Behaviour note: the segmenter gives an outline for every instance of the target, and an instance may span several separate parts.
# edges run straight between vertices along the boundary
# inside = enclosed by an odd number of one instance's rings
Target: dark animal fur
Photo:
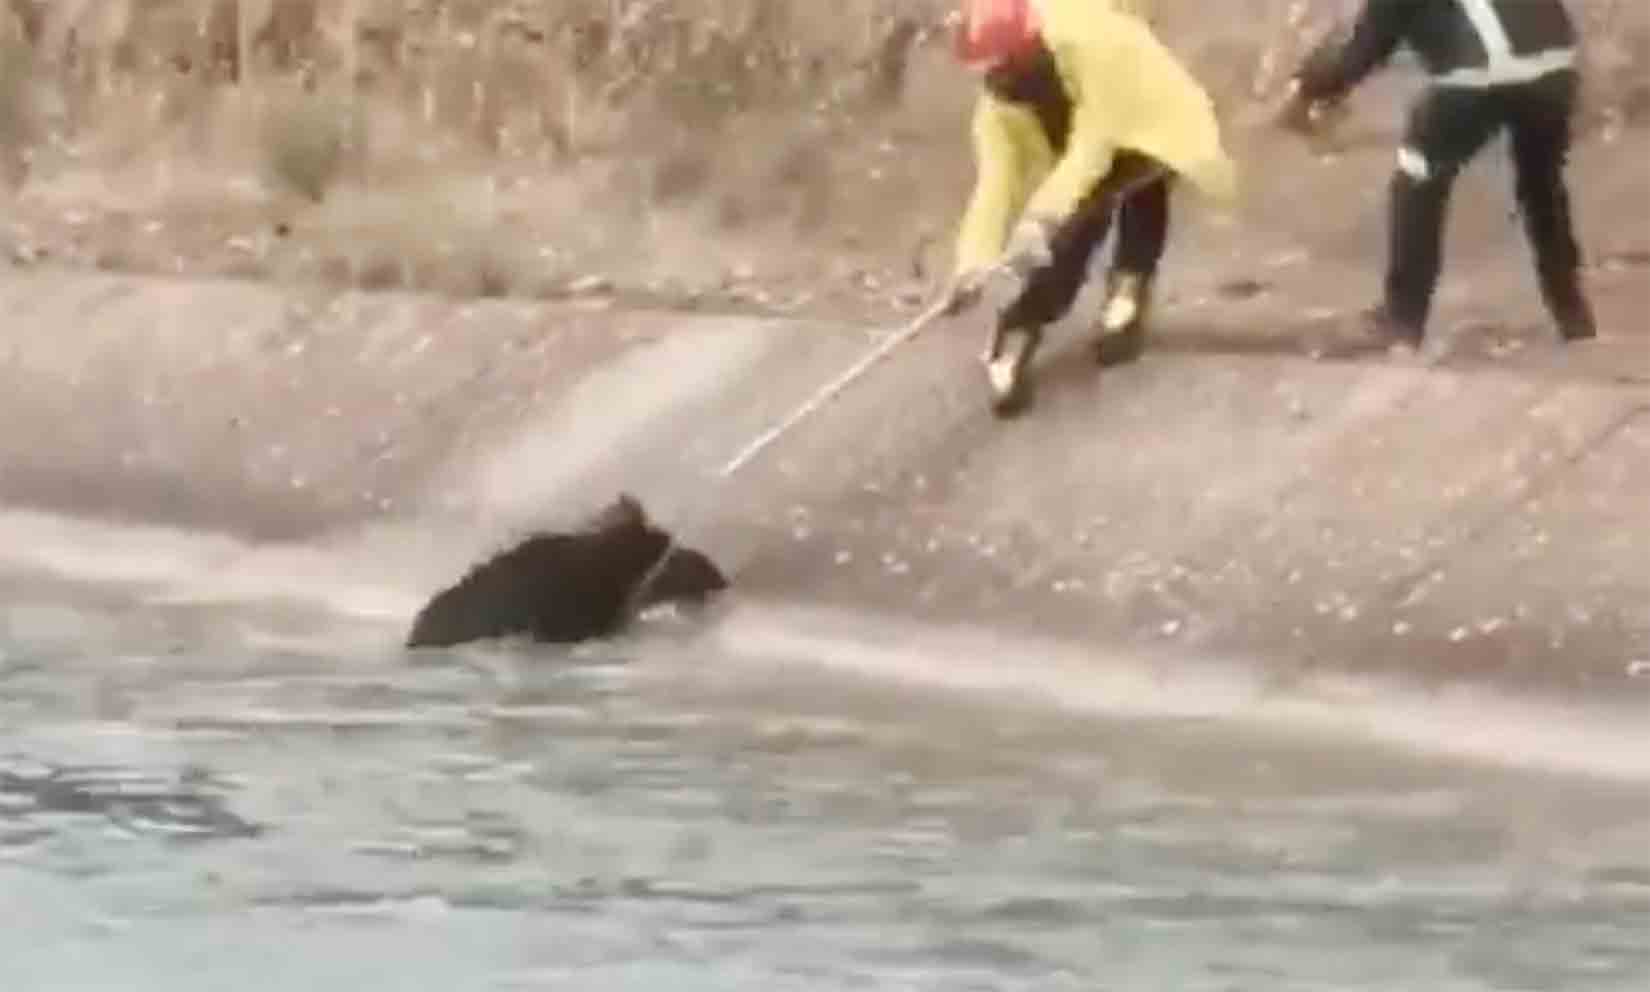
[[[603,510],[584,533],[538,533],[471,570],[456,584],[438,593],[419,613],[406,642],[409,647],[444,647],[493,638],[524,637],[543,642],[568,643],[611,635],[625,626],[631,609],[667,602],[702,603],[729,584],[715,564],[699,550],[672,545],[671,535],[650,523],[638,502],[627,495]],[[634,604],[632,594],[669,549],[668,558]]]

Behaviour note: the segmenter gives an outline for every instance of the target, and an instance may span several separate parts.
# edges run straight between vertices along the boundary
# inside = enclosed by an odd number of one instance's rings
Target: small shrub
[[[348,152],[356,142],[358,114],[346,98],[324,93],[301,92],[280,97],[273,102],[265,118],[264,135],[266,168],[272,181],[317,203],[321,202],[340,176],[348,160]]]
[[[38,137],[33,86],[32,53],[24,43],[14,40],[0,40],[0,183],[12,188],[22,182],[27,173],[30,149]]]

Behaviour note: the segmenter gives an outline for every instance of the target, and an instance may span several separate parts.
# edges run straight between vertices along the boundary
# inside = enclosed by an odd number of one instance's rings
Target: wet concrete
[[[1457,333],[1458,353],[1437,365],[1315,361],[1278,343],[1309,340],[1311,273],[1282,271],[1249,310],[1213,305],[1220,287],[1183,281],[1146,362],[1098,377],[1077,334],[1064,334],[1047,361],[1043,399],[1032,417],[1002,425],[986,414],[974,360],[977,326],[939,327],[733,480],[717,484],[713,469],[872,344],[877,330],[818,322],[312,291],[250,284],[171,282],[38,271],[0,277],[0,396],[9,430],[0,433],[0,501],[64,512],[228,531],[262,541],[300,541],[372,522],[418,519],[474,529],[478,548],[507,528],[575,517],[628,488],[689,540],[716,548],[751,594],[1039,632],[1095,644],[1265,658],[1279,679],[1325,666],[1440,681],[1486,682],[1644,702],[1650,653],[1650,529],[1642,525],[1642,495],[1650,481],[1650,352],[1639,328],[1566,353],[1533,328]]]

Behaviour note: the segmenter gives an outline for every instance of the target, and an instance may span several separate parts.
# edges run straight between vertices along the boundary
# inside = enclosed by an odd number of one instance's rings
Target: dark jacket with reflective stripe
[[[1331,45],[1314,53],[1298,76],[1303,97],[1316,100],[1338,98],[1385,62],[1400,45],[1408,44],[1438,84],[1483,87],[1527,82],[1575,65],[1577,32],[1562,0],[1366,0],[1349,39],[1337,49]]]

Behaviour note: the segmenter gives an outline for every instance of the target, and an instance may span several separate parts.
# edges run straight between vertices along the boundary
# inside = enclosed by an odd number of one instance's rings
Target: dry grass
[[[492,294],[542,293],[591,267],[638,279],[789,263],[818,275],[826,252],[912,260],[956,211],[971,173],[962,136],[970,91],[945,54],[940,25],[949,0],[159,0],[7,0],[0,8],[0,133],[6,178],[40,204],[82,206],[91,188],[111,216],[161,216],[175,236],[166,249],[97,254],[175,270],[192,267]],[[1333,8],[1285,0],[1164,0],[1164,32],[1231,114],[1274,96],[1306,40],[1322,33]],[[1650,20],[1637,0],[1601,0],[1583,5],[1590,27],[1589,121],[1622,127],[1650,108]],[[228,241],[264,247],[209,261]],[[180,199],[194,205],[186,218],[173,216]]]
[[[33,59],[31,50],[18,39],[0,37],[0,182],[7,188],[14,188],[26,180],[30,154],[39,137],[33,85]]]

